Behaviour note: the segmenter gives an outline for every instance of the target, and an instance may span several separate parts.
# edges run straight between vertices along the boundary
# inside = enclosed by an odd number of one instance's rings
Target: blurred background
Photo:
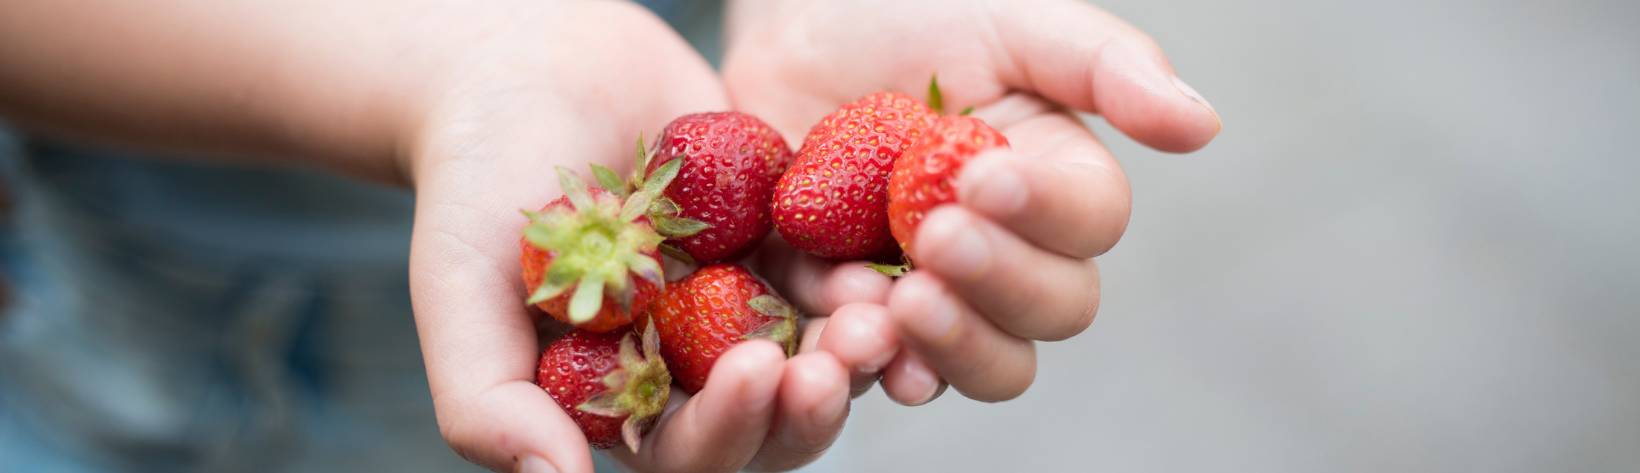
[[[1640,466],[1640,161],[1634,149],[1640,116],[1640,1],[1173,1],[1105,0],[1097,3],[1154,35],[1186,79],[1211,100],[1226,122],[1218,141],[1193,156],[1171,156],[1144,149],[1100,122],[1093,125],[1128,169],[1135,194],[1133,220],[1121,244],[1102,259],[1104,303],[1091,331],[1071,341],[1039,345],[1040,368],[1034,388],[1015,401],[986,406],[949,393],[923,409],[900,409],[877,391],[857,403],[844,440],[850,455],[835,459],[849,471],[1407,471],[1636,471]]]

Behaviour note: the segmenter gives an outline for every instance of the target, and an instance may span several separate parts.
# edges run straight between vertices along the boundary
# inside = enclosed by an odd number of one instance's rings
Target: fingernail
[[[1012,215],[1023,209],[1027,195],[1024,182],[1008,160],[1013,157],[1007,152],[993,152],[981,156],[965,166],[958,183],[959,197],[966,203],[985,214],[996,217]]]
[[[918,241],[932,242],[932,245],[919,244],[917,248],[932,248],[937,254],[931,258],[930,263],[944,269],[941,273],[954,276],[964,276],[971,279],[983,275],[988,269],[990,262],[990,250],[986,241],[970,220],[958,210],[949,208],[944,210],[936,210],[923,222]]]
[[[557,473],[557,469],[543,458],[531,455],[526,457],[518,463],[518,473]]]
[[[926,394],[907,404],[909,406],[918,406],[926,404],[934,399],[940,392],[941,384],[932,372],[922,363],[908,363],[902,376],[915,387],[917,392],[925,392]]]
[[[1182,95],[1194,101],[1204,107],[1216,117],[1217,113],[1215,108],[1191,86],[1175,75],[1171,78],[1174,85]]]

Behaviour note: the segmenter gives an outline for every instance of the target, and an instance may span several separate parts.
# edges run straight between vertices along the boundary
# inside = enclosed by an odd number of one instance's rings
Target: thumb
[[[496,471],[520,471],[525,459],[537,471],[591,473],[593,469],[587,443],[574,423],[543,390],[532,383],[539,355],[536,327],[522,305],[516,266],[516,228],[522,225],[502,210],[531,200],[512,195],[523,190],[474,192],[458,182],[477,176],[474,182],[496,183],[489,166],[472,166],[463,172],[423,173],[418,183],[418,202],[410,268],[412,301],[440,433],[455,451],[465,459]]]
[[[1161,151],[1188,152],[1204,147],[1217,134],[1222,126],[1217,112],[1195,90],[1179,78],[1153,39],[1120,19],[1085,2],[1068,0],[1038,0],[1028,7],[1011,6],[997,13],[995,21],[1000,40],[1015,66],[1003,75],[1008,85],[1031,90],[1051,100],[1079,110],[1101,114],[1118,130],[1138,141]]]
[[[578,427],[533,383],[518,381],[500,384],[470,397],[459,397],[446,402],[440,401],[437,410],[441,432],[454,450],[465,459],[498,472],[549,473],[592,473],[594,469],[588,446]]]

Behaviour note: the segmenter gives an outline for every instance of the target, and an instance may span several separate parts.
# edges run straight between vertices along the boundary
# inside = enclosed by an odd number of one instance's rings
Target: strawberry
[[[641,436],[666,406],[670,392],[671,377],[658,353],[656,332],[652,327],[641,334],[642,351],[630,330],[599,333],[576,329],[549,344],[542,352],[535,383],[547,392],[581,429],[590,445],[595,448],[609,448],[623,442],[634,452],[638,450]]]
[[[888,184],[888,218],[892,234],[906,255],[912,254],[916,229],[926,214],[937,206],[957,200],[953,182],[964,164],[985,150],[1010,147],[1007,138],[978,118],[964,115],[941,117],[932,128],[911,146],[894,165]]]
[[[654,178],[655,185],[623,198],[597,187],[589,189],[573,172],[563,168],[558,169],[560,183],[565,195],[536,212],[524,212],[530,221],[520,242],[522,275],[526,286],[533,289],[525,303],[535,305],[556,319],[589,331],[602,332],[614,330],[630,323],[665,285],[657,247],[663,239],[651,226],[644,212],[659,194],[659,189],[676,174],[677,166],[668,166]]]
[[[661,341],[661,353],[679,386],[687,392],[694,393],[703,388],[714,363],[727,350],[744,339],[765,338],[782,345],[790,357],[796,350],[797,319],[795,311],[763,281],[739,264],[717,264],[704,267],[687,277],[674,283],[650,307],[641,320],[654,325]]]
[[[895,248],[888,227],[886,188],[893,163],[934,121],[938,114],[915,98],[896,92],[878,92],[845,105],[824,118],[810,130],[793,164],[777,183],[772,210],[776,229],[793,247],[823,258],[844,259],[883,257],[892,253]]]
[[[784,139],[768,125],[754,116],[738,112],[714,112],[685,115],[674,120],[664,128],[653,152],[646,152],[640,138],[638,174],[633,178],[633,186],[640,187],[662,166],[675,160],[682,162],[678,175],[650,208],[649,216],[657,230],[669,240],[663,250],[685,261],[713,262],[738,258],[751,250],[772,228],[769,207],[775,184],[790,163],[792,154]],[[606,187],[621,186],[613,171],[595,170]]]

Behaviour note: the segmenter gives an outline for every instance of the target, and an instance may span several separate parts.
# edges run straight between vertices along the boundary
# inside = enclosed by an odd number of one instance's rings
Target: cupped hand
[[[410,269],[415,316],[441,433],[455,450],[469,460],[495,470],[592,472],[587,443],[573,421],[533,382],[540,345],[536,324],[526,309],[518,262],[518,233],[526,221],[518,210],[536,208],[560,195],[553,166],[566,166],[584,174],[590,161],[629,170],[633,144],[641,131],[652,135],[674,117],[691,112],[729,109],[725,93],[712,68],[664,23],[639,7],[619,2],[520,2],[475,4],[434,29],[452,53],[441,75],[425,78],[417,123],[404,163],[417,191]],[[839,360],[811,349],[788,360],[779,348],[765,341],[739,345],[721,357],[706,388],[692,398],[676,392],[672,405],[647,436],[636,455],[617,448],[611,454],[637,471],[733,471],[741,468],[786,469],[808,462],[828,448],[846,418],[848,378]]]
[[[857,262],[830,266],[811,261],[797,273],[800,280],[832,282],[812,291],[832,316],[814,343],[841,360],[850,371],[856,394],[879,376],[889,397],[906,404],[927,403],[949,385],[970,398],[990,402],[1020,395],[1035,379],[1035,341],[1061,340],[1078,334],[1091,324],[1099,303],[1099,274],[1093,258],[1109,250],[1124,232],[1130,211],[1130,189],[1120,166],[1073,112],[1096,112],[1125,134],[1160,151],[1189,152],[1206,145],[1221,129],[1217,113],[1178,77],[1154,41],[1136,28],[1089,4],[1075,0],[865,1],[740,0],[730,7],[724,76],[735,106],[765,119],[798,144],[809,126],[840,105],[877,89],[921,93],[932,74],[938,73],[948,111],[975,105],[975,114],[1007,135],[1013,150],[988,153],[969,163],[957,178],[959,202],[932,211],[918,230],[915,259],[918,269],[894,282],[862,272]]]

